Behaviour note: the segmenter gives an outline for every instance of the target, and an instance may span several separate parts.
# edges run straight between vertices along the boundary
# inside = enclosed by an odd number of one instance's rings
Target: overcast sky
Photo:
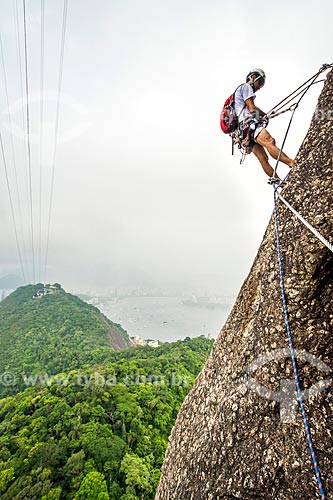
[[[267,74],[266,86],[258,92],[257,104],[266,111],[315,73],[323,63],[332,63],[332,31],[333,5],[331,0],[323,0],[315,6],[311,1],[249,1],[226,2],[222,0],[69,0],[68,5],[60,112],[47,271],[43,270],[47,235],[62,26],[63,4],[61,0],[45,0],[45,44],[43,109],[42,178],[40,172],[41,0],[26,0],[29,101],[35,271],[35,280],[60,281],[66,289],[84,290],[122,286],[198,288],[235,295],[249,271],[272,212],[272,190],[254,155],[249,155],[241,166],[238,151],[232,158],[230,140],[219,129],[219,114],[224,101],[253,67],[262,67]],[[25,81],[19,70],[19,54],[24,68],[22,1],[18,0],[20,52],[17,47],[16,0],[1,0],[0,24],[8,97],[7,101],[3,68],[0,60],[0,123],[26,282],[33,282],[27,145],[25,135]],[[21,273],[3,162],[0,155],[1,274]],[[285,149],[289,156],[295,156],[306,132],[322,86],[318,84],[309,91],[296,115]],[[290,116],[286,114],[270,122],[269,129],[280,145]]]

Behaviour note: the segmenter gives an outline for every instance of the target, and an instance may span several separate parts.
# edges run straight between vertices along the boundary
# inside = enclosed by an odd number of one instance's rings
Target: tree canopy
[[[158,348],[140,347],[118,352],[111,352],[109,361],[102,365],[94,365],[61,373],[49,380],[37,380],[22,392],[0,400],[0,494],[2,500],[59,500],[143,500],[153,500],[169,436],[179,408],[201,369],[211,350],[213,341],[199,337],[162,345]]]

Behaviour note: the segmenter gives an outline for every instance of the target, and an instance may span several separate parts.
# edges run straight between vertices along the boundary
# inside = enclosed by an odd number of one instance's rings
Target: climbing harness
[[[320,495],[322,500],[326,500],[325,494],[312,441],[310,430],[306,414],[300,386],[295,353],[293,344],[285,293],[279,231],[279,223],[277,202],[278,197],[285,205],[314,235],[333,253],[333,245],[321,235],[319,231],[312,226],[301,214],[294,209],[280,193],[278,189],[285,181],[288,175],[281,181],[276,176],[276,172],[280,157],[282,151],[289,131],[294,114],[301,100],[309,89],[315,82],[318,76],[327,69],[333,67],[333,64],[324,64],[315,75],[308,80],[301,86],[274,107],[267,115],[271,117],[277,116],[289,110],[293,112],[287,128],[287,129],[277,160],[273,176],[268,180],[274,189],[274,206],[275,228],[277,249],[279,270],[281,294],[282,301],[289,346],[292,361],[295,384],[298,399],[301,410],[302,417],[308,445],[309,447]],[[290,108],[280,111],[283,106],[289,103],[288,98],[292,100],[300,95],[300,97],[298,101],[290,106]]]
[[[251,153],[254,144],[253,137],[252,139],[254,129],[251,121],[244,120],[238,124],[238,127],[232,135],[232,145],[233,149],[236,144],[241,151],[242,155],[244,158],[241,162],[242,164],[244,160],[247,154]]]
[[[294,377],[297,395],[301,410],[307,441],[310,451],[314,469],[321,497],[322,500],[326,500],[326,498],[323,487],[317,461],[313,446],[312,440],[306,414],[303,400],[300,386],[295,353],[293,345],[286,299],[284,284],[280,242],[279,233],[279,225],[277,205],[277,200],[278,192],[276,186],[274,189],[274,205],[275,225],[279,270],[281,294],[282,300],[289,346],[292,361]]]

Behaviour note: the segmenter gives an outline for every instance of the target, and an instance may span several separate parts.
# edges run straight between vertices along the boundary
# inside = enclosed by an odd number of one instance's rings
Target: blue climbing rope
[[[277,189],[274,185],[274,206],[275,226],[277,249],[279,266],[280,282],[282,300],[289,346],[292,361],[295,383],[297,395],[301,410],[307,440],[310,451],[316,477],[321,497],[322,500],[326,500],[326,498],[323,487],[317,461],[313,446],[312,440],[305,410],[300,386],[295,353],[293,345],[290,326],[284,286],[283,273],[279,232],[279,225],[277,205]]]

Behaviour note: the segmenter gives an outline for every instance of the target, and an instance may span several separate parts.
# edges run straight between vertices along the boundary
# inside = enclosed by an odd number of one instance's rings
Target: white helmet
[[[262,88],[265,83],[266,77],[265,73],[262,69],[258,68],[255,68],[249,72],[246,78],[246,82],[247,82],[252,78],[250,77],[254,76],[256,77],[254,81],[251,83],[254,83],[259,80],[260,86]]]

